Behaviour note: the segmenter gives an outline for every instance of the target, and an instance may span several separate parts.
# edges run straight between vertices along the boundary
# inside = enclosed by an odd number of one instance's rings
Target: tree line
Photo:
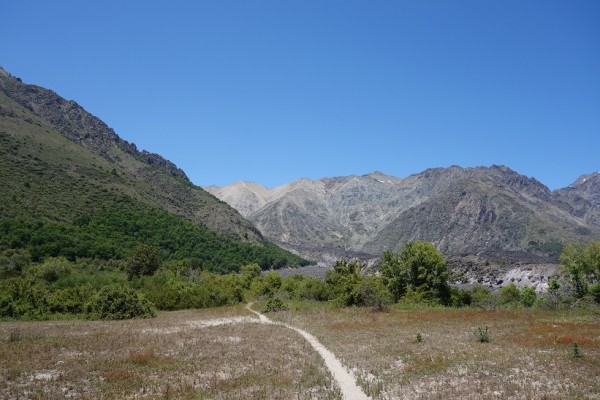
[[[265,272],[260,264],[252,263],[239,267],[237,271],[223,274],[198,268],[188,260],[164,259],[160,248],[149,244],[139,244],[132,249],[126,258],[119,260],[80,258],[72,260],[64,256],[49,256],[36,262],[26,249],[6,249],[0,253],[0,318],[27,319],[70,318],[115,319],[154,316],[157,310],[171,310],[212,307],[237,304],[250,299],[268,300],[268,309],[275,310],[286,306],[284,302],[294,300],[328,302],[337,307],[370,307],[375,310],[384,310],[396,302],[401,307],[428,307],[527,308],[532,307],[557,308],[581,304],[600,304],[600,242],[592,242],[586,245],[567,245],[561,257],[562,276],[553,277],[545,294],[541,295],[528,287],[518,288],[511,283],[494,293],[484,286],[476,285],[463,289],[451,284],[453,278],[447,268],[444,256],[429,242],[411,242],[398,255],[387,251],[381,256],[376,271],[369,271],[360,260],[338,260],[323,280],[301,275],[283,277],[275,271]]]

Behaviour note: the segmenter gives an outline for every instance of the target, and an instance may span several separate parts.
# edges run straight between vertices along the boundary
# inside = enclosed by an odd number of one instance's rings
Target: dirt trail
[[[345,368],[332,352],[327,349],[318,341],[316,337],[305,331],[296,327],[279,322],[274,322],[264,315],[252,309],[252,301],[246,305],[246,309],[258,316],[261,323],[270,324],[274,324],[284,326],[297,332],[305,338],[323,359],[327,367],[330,371],[341,389],[344,399],[349,400],[366,400],[370,399],[356,383],[355,378],[352,373]]]

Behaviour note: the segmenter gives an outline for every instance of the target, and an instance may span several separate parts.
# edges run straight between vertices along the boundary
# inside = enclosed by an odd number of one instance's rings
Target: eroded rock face
[[[559,275],[560,265],[548,261],[547,259],[526,254],[505,254],[507,259],[491,256],[452,256],[448,258],[448,268],[452,274],[460,279],[454,283],[467,286],[479,284],[496,290],[513,283],[520,289],[526,286],[534,288],[539,293],[546,293],[551,278]]]
[[[401,179],[376,172],[367,175],[330,178],[315,180],[303,179],[272,189],[260,185],[243,182],[224,187],[209,187],[209,191],[230,204],[257,225],[264,234],[281,242],[310,247],[316,245],[361,252],[378,256],[385,250],[399,251],[407,242],[417,240],[430,241],[445,254],[473,254],[524,251],[556,259],[562,243],[587,240],[600,237],[599,210],[594,204],[596,186],[591,185],[592,176],[586,179],[586,186],[576,185],[567,195],[560,191],[552,192],[537,180],[523,176],[505,166],[466,168],[454,166],[447,168],[434,168]]]

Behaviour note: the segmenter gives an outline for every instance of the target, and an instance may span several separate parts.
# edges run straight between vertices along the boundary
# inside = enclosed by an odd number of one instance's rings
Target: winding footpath
[[[347,370],[331,351],[330,351],[319,342],[316,337],[305,331],[296,327],[279,322],[275,322],[271,320],[263,314],[252,309],[253,302],[246,304],[246,309],[259,317],[260,323],[278,325],[294,330],[304,337],[323,359],[326,366],[332,374],[334,379],[340,387],[344,399],[349,400],[369,400],[369,398],[356,383],[355,378],[351,372]]]

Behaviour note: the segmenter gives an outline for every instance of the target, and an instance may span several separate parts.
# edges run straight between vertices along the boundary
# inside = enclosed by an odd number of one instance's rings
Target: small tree
[[[389,252],[384,253],[380,265],[380,270],[384,283],[393,295],[397,302],[410,288],[414,291],[428,292],[430,297],[437,300],[443,304],[448,304],[450,299],[449,273],[446,267],[446,261],[444,257],[431,243],[416,241],[407,244],[397,257]]]
[[[135,247],[131,255],[127,261],[127,272],[129,279],[142,276],[151,275],[160,267],[160,256],[159,249],[153,246],[145,244],[140,244]]]
[[[326,277],[325,281],[330,291],[332,298],[335,298],[343,306],[350,306],[357,305],[357,302],[355,288],[360,283],[361,279],[362,262],[355,260],[338,260],[335,264],[332,270],[328,271]]]
[[[392,302],[392,297],[389,291],[383,284],[380,277],[374,276],[364,276],[353,290],[355,302],[357,306],[363,306],[370,307],[374,310],[379,311],[385,310]]]
[[[569,244],[565,246],[561,254],[560,259],[563,271],[569,276],[572,285],[575,292],[576,296],[580,298],[584,296],[588,293],[588,286],[596,282],[600,282],[600,241],[591,241],[585,246],[578,244]]]
[[[535,303],[537,298],[537,294],[533,288],[526,286],[521,289],[520,298],[521,304],[526,307],[532,307]]]
[[[256,263],[252,264],[246,265],[240,268],[240,273],[243,282],[244,288],[248,289],[255,278],[259,277],[261,273],[261,267]]]
[[[510,283],[510,284],[505,286],[500,289],[500,293],[501,299],[503,304],[518,303],[520,300],[520,292],[514,283]]]
[[[254,296],[261,297],[273,297],[282,285],[282,279],[279,273],[270,270],[267,274],[254,278],[251,283],[251,291]]]
[[[556,276],[553,276],[550,281],[548,285],[548,305],[553,308],[557,308],[559,303],[560,297],[560,289],[561,287]]]

